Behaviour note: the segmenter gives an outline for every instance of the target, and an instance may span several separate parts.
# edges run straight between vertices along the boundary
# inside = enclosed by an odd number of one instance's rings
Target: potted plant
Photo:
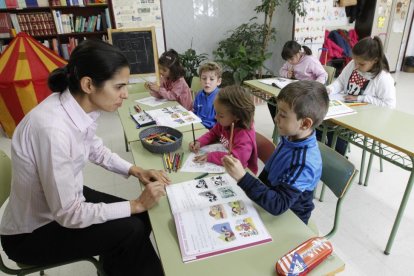
[[[297,13],[302,16],[306,14],[304,8],[303,4],[305,0],[262,0],[262,4],[256,7],[255,10],[258,13],[264,12],[265,16],[263,24],[256,23],[256,17],[249,20],[249,22],[241,25],[231,32],[230,37],[219,42],[218,48],[213,52],[217,61],[221,63],[224,69],[223,76],[222,86],[234,83],[240,84],[243,80],[253,78],[258,74],[261,78],[264,61],[271,57],[272,53],[267,51],[268,46],[271,41],[275,41],[276,30],[272,26],[272,22],[274,11],[282,2],[288,2],[288,9],[292,14]]]
[[[184,77],[188,85],[191,86],[191,83],[193,76],[198,76],[198,69],[200,65],[203,61],[207,60],[208,55],[204,53],[200,54],[197,54],[195,50],[191,48],[187,49],[183,54],[179,54],[180,59],[181,63],[185,69],[185,77]]]

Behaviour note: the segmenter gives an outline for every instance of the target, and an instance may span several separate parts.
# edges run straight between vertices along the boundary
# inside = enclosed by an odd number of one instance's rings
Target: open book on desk
[[[298,80],[289,79],[281,77],[275,77],[277,78],[261,79],[260,78],[259,82],[269,85],[277,87],[281,89],[288,85],[289,84],[293,82],[295,82]]]
[[[147,113],[156,121],[157,125],[168,126],[174,128],[186,125],[189,125],[193,123],[201,123],[201,119],[196,115],[193,112],[189,111],[180,105],[170,107],[166,107],[159,109],[152,110],[148,110]]]
[[[329,103],[329,108],[327,113],[324,119],[326,120],[327,119],[344,116],[353,114],[358,113],[353,109],[351,108],[340,100],[332,99],[331,99]]]
[[[142,127],[156,124],[156,122],[146,111],[142,111],[134,114],[131,113],[132,120],[133,119],[136,123],[138,128]]]
[[[197,260],[273,241],[271,237],[266,229],[251,200],[247,197],[243,191],[228,174],[223,174],[166,186],[166,189],[168,198],[176,226],[180,249],[183,261],[185,262]]]

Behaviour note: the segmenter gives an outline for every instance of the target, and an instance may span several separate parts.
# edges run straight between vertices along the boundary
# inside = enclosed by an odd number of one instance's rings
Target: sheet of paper
[[[209,162],[201,163],[197,163],[193,161],[196,155],[195,153],[190,153],[187,158],[180,171],[185,172],[198,172],[217,173],[221,173],[225,172],[224,166],[220,166]],[[227,149],[221,144],[213,144],[202,147],[197,155],[201,155],[209,152],[213,152],[218,151],[227,152]]]
[[[295,82],[298,80],[286,79],[288,78],[276,77],[278,78],[260,79],[259,82],[269,85],[274,86],[280,87],[279,88],[281,89],[285,87],[287,85],[293,82]]]
[[[144,98],[137,100],[135,100],[135,102],[149,106],[153,107],[161,105],[169,100],[165,99],[159,99],[151,96],[149,97]]]

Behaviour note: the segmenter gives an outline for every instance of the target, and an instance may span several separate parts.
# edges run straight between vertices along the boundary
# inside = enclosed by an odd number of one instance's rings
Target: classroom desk
[[[134,100],[145,98],[150,96],[149,92],[141,92],[137,93],[129,94],[128,99],[124,100],[123,105],[118,109],[118,113],[124,132],[125,141],[125,145],[128,152],[128,146],[131,142],[135,141],[139,141],[139,134],[142,130],[148,127],[144,127],[137,129],[135,121],[130,117],[131,111],[135,112],[133,107],[137,104]],[[160,105],[153,107],[142,104],[139,104],[145,111],[159,109],[161,108],[175,106],[179,103],[175,101],[168,101]],[[176,128],[182,132],[192,131],[191,124]],[[193,125],[195,129],[201,129],[205,127],[201,123],[197,123]]]
[[[314,236],[313,232],[290,210],[279,216],[272,216],[261,208],[257,207],[259,213],[273,239],[272,242],[242,250],[236,251],[202,260],[187,263],[183,263],[180,252],[176,230],[167,198],[163,197],[155,207],[149,210],[149,214],[157,247],[159,252],[165,275],[196,275],[200,276],[215,275],[236,275],[240,276],[261,275],[275,275],[274,267],[277,260],[286,253],[304,241]],[[162,169],[161,155],[152,154],[143,148],[141,142],[131,142],[131,150],[136,164],[146,169]],[[345,269],[345,264],[339,257],[334,254],[313,270],[309,275],[332,275]],[[172,183],[177,183],[193,179],[201,173],[179,173],[169,173]],[[188,144],[193,139],[191,132],[184,133],[182,146],[177,152],[185,152],[184,158],[189,155]],[[196,137],[208,130],[197,130]]]
[[[414,141],[412,138],[414,135],[414,130],[408,126],[414,125],[414,116],[397,110],[370,105],[352,107],[358,113],[350,115],[327,120],[327,122],[336,126],[333,130],[335,131],[334,136],[339,137],[369,152],[402,168],[411,172],[397,215],[384,252],[386,255],[390,254],[391,249],[407,204],[412,188],[414,181]],[[262,94],[267,95],[262,98],[273,96],[277,96],[280,90],[274,87],[261,83],[257,80],[250,80],[243,83],[257,90],[262,90]],[[361,172],[365,163],[365,156],[363,154]],[[373,123],[373,117],[375,121],[379,123]],[[372,139],[371,143],[369,139]]]
[[[384,253],[388,255],[391,249],[407,204],[414,182],[414,139],[413,141],[414,130],[408,126],[414,125],[414,116],[410,114],[395,110],[383,107],[372,106],[368,109],[359,110],[357,114],[331,119],[333,123],[339,126],[335,131],[335,135],[339,137],[400,167],[411,172],[404,194],[401,201],[397,215],[385,249]],[[376,143],[367,144],[369,137]],[[373,117],[379,123],[372,123]]]

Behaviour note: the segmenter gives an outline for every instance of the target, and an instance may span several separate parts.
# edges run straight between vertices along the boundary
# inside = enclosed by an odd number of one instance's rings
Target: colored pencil
[[[231,155],[233,143],[233,139],[234,127],[234,121],[231,125],[230,135],[229,146],[229,155]]]
[[[194,146],[196,142],[195,136],[194,125],[192,122],[191,126],[192,124],[192,127],[193,141]]]

